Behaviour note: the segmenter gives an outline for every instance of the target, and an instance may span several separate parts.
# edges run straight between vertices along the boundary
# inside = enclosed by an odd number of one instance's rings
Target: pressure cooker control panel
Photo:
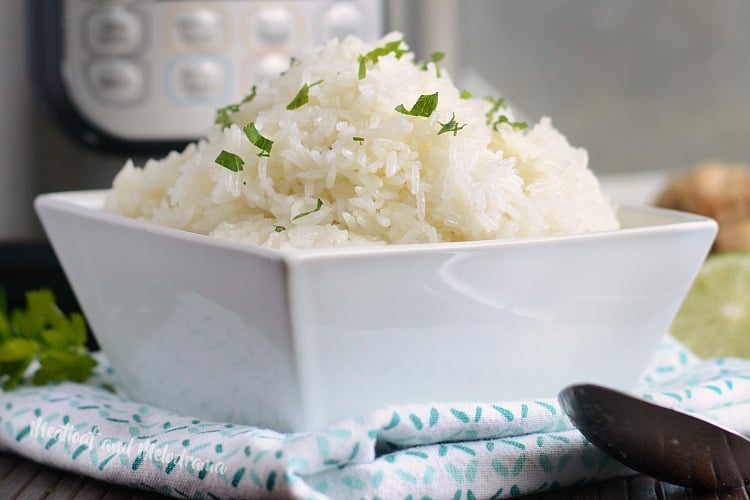
[[[62,50],[58,61],[62,86],[72,108],[89,127],[81,138],[95,147],[98,140],[113,140],[126,150],[128,144],[169,142],[190,140],[202,135],[213,120],[215,109],[244,97],[254,83],[276,76],[288,68],[292,57],[334,37],[343,38],[352,33],[366,40],[375,40],[384,34],[385,0],[209,1],[175,0],[63,0],[60,21]]]

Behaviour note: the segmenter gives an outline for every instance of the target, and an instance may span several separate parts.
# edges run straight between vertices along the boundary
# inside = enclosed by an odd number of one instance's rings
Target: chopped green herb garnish
[[[293,99],[287,106],[286,109],[289,110],[297,109],[298,108],[309,102],[309,89],[314,86],[320,84],[324,80],[320,80],[309,85],[305,83]]]
[[[220,125],[224,128],[231,126],[232,122],[230,117],[239,110],[241,104],[252,101],[256,96],[257,87],[254,84],[251,89],[251,93],[244,97],[243,100],[235,104],[231,104],[216,111],[215,118],[215,123]]]
[[[72,313],[67,316],[57,307],[53,293],[50,289],[31,290],[26,293],[26,308],[9,311],[5,293],[0,294],[0,382],[3,390],[8,390],[16,385],[34,360],[39,361],[39,368],[34,372],[31,382],[36,385],[67,380],[78,382],[83,382],[88,379],[97,363],[90,355],[85,346],[87,335],[86,321],[80,313]]]
[[[353,139],[356,142],[360,143],[360,144],[364,143],[364,137],[354,136]]]
[[[394,53],[396,58],[400,59],[408,50],[399,48],[403,41],[402,39],[386,43],[383,47],[376,48],[364,55],[360,55],[358,58],[359,65],[358,72],[358,77],[360,80],[366,77],[366,63],[371,62],[376,65],[379,59],[379,58],[388,54]]]
[[[527,124],[524,122],[511,122],[506,115],[502,114],[495,116],[500,108],[506,108],[505,99],[501,98],[496,100],[490,97],[489,96],[488,100],[494,104],[486,114],[486,121],[487,125],[492,125],[493,130],[497,131],[497,127],[501,124],[505,123],[509,124],[512,128],[521,130],[527,128]]]
[[[239,156],[233,153],[223,150],[222,150],[216,158],[215,161],[217,164],[226,168],[231,171],[236,172],[242,171],[244,167],[244,160]]]
[[[438,122],[441,126],[441,128],[438,133],[439,136],[444,133],[448,133],[452,132],[455,137],[458,132],[466,126],[465,124],[459,126],[455,119],[455,113],[453,113],[451,118],[448,122],[444,123]]]
[[[509,124],[513,129],[521,130],[527,128],[527,124],[524,122],[512,122],[504,115],[500,115],[493,124],[493,130],[497,131],[498,125],[505,123]]]
[[[462,90],[459,97],[462,99],[469,99],[472,97],[472,93],[469,91],[465,89],[463,90]]]
[[[282,232],[286,230],[286,227],[284,226],[278,225],[274,225],[274,231],[278,233]]]
[[[401,103],[394,109],[400,113],[413,116],[428,117],[434,112],[438,104],[438,92],[430,95],[420,95],[420,96],[410,110],[407,110]]]
[[[273,141],[261,135],[255,126],[254,121],[243,127],[243,131],[250,142],[261,150],[257,155],[260,157],[269,157],[273,145]]]
[[[435,64],[436,71],[436,75],[438,78],[441,77],[440,67],[436,64],[443,59],[444,59],[445,55],[443,52],[437,51],[438,52],[433,52],[430,56],[428,60],[421,62],[421,70],[427,71],[429,63],[431,62]]]
[[[323,201],[319,198],[317,200],[316,208],[312,210],[305,212],[300,213],[296,215],[296,216],[292,218],[293,221],[319,211],[323,205]]]
[[[281,72],[280,75],[281,76],[282,76],[286,75],[291,68],[297,63],[297,59],[296,58],[292,56],[290,59],[289,64],[289,68],[286,70]]]
[[[500,98],[496,100],[491,97],[488,97],[487,100],[493,104],[489,111],[487,111],[486,116],[486,124],[489,125],[493,124],[495,114],[500,108],[504,106],[505,100],[504,98]]]

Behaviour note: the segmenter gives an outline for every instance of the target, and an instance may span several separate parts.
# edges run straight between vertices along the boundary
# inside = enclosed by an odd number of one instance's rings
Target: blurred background
[[[646,175],[687,168],[705,160],[747,161],[750,130],[750,3],[745,0],[632,0],[625,2],[614,0],[418,0],[298,1],[8,0],[0,17],[0,159],[0,246],[29,255],[27,245],[36,245],[50,255],[31,203],[38,192],[107,187],[127,157],[141,162],[148,156],[161,156],[199,135],[212,121],[213,109],[246,93],[250,76],[260,78],[296,52],[332,36],[353,32],[372,39],[389,30],[400,30],[420,59],[439,49],[448,55],[444,63],[456,80],[479,96],[485,91],[504,95],[531,120],[547,115],[572,143],[589,150],[591,168],[603,178]],[[24,260],[5,255],[0,283]],[[243,25],[227,27],[236,18]],[[177,115],[194,105],[194,112]],[[114,130],[126,123],[126,132]]]

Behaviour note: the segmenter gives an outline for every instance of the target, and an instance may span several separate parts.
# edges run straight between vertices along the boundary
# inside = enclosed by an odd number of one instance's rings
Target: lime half
[[[670,333],[696,354],[702,357],[737,357],[750,358],[750,251],[739,253],[717,253],[708,257],[702,267],[693,285],[670,327]]]

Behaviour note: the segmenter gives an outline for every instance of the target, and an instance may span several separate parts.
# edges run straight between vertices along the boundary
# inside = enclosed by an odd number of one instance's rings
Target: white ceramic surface
[[[311,430],[388,405],[441,401],[499,401],[553,396],[568,383],[589,381],[628,390],[637,381],[690,286],[716,234],[715,222],[693,215],[644,207],[624,207],[619,212],[624,230],[538,239],[315,250],[275,251],[170,229],[102,212],[104,191],[45,194],[35,200],[39,216],[96,336],[130,395],[137,400],[204,418],[265,426],[282,431]]]

